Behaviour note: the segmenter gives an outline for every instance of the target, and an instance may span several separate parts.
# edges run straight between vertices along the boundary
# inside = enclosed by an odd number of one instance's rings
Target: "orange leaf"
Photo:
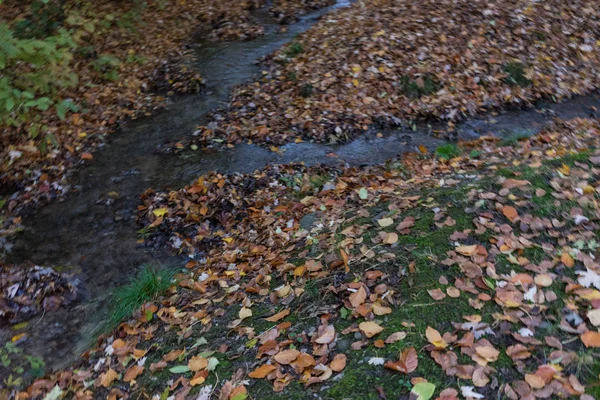
[[[566,266],[570,268],[571,268],[574,266],[575,262],[571,255],[568,252],[564,251],[563,252],[561,256],[561,262]]]
[[[345,272],[348,273],[350,272],[349,265],[349,258],[347,253],[342,249],[340,249],[340,254],[342,258],[345,268]]]
[[[284,318],[291,313],[289,308],[287,309],[285,309],[277,313],[270,317],[264,319],[267,321],[272,322],[276,322]]]
[[[363,304],[367,296],[367,294],[363,286],[360,286],[358,290],[357,291],[352,293],[349,297],[350,302],[354,308],[355,308]]]
[[[100,376],[100,381],[101,385],[107,388],[116,380],[118,376],[117,372],[112,369],[109,369],[108,371]]]
[[[347,361],[347,356],[344,354],[337,354],[331,362],[329,366],[331,370],[335,372],[339,372],[343,370],[345,368]]]
[[[125,382],[130,382],[134,380],[143,372],[144,368],[143,366],[135,365],[134,364],[125,374],[123,380]]]
[[[273,365],[265,364],[263,364],[247,375],[252,378],[259,379],[265,378],[268,374],[275,370],[277,368]]]
[[[516,209],[514,207],[510,206],[504,206],[502,210],[503,214],[512,222],[514,222],[518,217],[518,213]]]
[[[581,339],[584,344],[587,348],[594,347],[600,347],[600,332],[590,331],[588,331],[580,336]]]

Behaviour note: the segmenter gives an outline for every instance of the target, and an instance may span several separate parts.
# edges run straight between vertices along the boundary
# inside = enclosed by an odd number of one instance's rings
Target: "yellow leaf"
[[[153,214],[157,217],[159,218],[163,216],[168,213],[168,209],[166,207],[162,207],[164,208],[161,208],[153,210]]]

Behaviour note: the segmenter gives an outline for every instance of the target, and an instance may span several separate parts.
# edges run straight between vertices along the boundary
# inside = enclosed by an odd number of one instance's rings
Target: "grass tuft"
[[[296,42],[293,43],[287,47],[284,52],[285,56],[289,58],[293,58],[297,56],[303,52],[303,47],[300,43]]]
[[[438,158],[447,160],[460,156],[462,152],[460,148],[457,145],[453,144],[444,144],[446,145],[439,146],[436,150],[436,154]]]
[[[166,292],[172,284],[174,274],[173,270],[164,269],[158,270],[154,268],[146,266],[136,275],[130,283],[114,290],[111,296],[112,310],[109,316],[102,327],[101,331],[106,332],[115,328],[121,321],[130,316],[145,303],[154,300],[158,297]]]
[[[525,67],[522,63],[518,62],[511,62],[504,66],[504,72],[506,73],[505,82],[510,85],[523,87],[527,87],[531,85],[532,81],[526,77]]]

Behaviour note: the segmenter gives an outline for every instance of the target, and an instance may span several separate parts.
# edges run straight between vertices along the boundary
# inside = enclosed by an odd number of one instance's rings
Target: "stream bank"
[[[104,148],[95,153],[93,162],[73,174],[71,192],[64,201],[55,203],[41,209],[23,221],[27,229],[17,237],[8,261],[18,263],[30,260],[41,265],[71,266],[84,288],[84,300],[77,306],[60,310],[31,321],[25,331],[27,335],[24,343],[29,353],[44,358],[49,369],[58,369],[72,363],[89,341],[90,334],[105,317],[110,308],[106,295],[109,290],[127,281],[143,265],[165,268],[180,268],[185,262],[185,258],[173,257],[161,250],[139,247],[134,212],[139,203],[139,196],[148,188],[179,188],[207,171],[232,172],[250,172],[265,165],[303,162],[308,165],[347,163],[353,165],[376,164],[403,153],[416,151],[422,144],[431,151],[446,142],[429,134],[439,129],[435,126],[417,125],[416,129],[372,132],[344,145],[330,146],[305,142],[285,145],[276,153],[255,145],[241,145],[224,151],[202,152],[187,151],[177,155],[159,154],[155,150],[165,142],[176,141],[189,135],[206,113],[223,104],[234,86],[247,81],[261,71],[256,61],[274,51],[307,29],[331,7],[305,16],[285,32],[277,32],[277,24],[264,15],[261,21],[267,28],[267,34],[253,41],[200,45],[197,50],[197,68],[207,82],[206,90],[202,94],[174,99],[163,112],[149,118],[132,122],[110,137]],[[457,127],[458,137],[468,139],[492,133],[505,137],[535,133],[553,117],[568,118],[589,116],[600,103],[597,94],[558,104],[541,103],[535,110],[509,112],[493,117],[465,122]],[[0,339],[6,342],[15,332],[2,328]]]

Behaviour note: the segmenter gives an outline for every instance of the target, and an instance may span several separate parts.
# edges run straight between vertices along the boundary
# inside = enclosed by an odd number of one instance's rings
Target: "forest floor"
[[[550,120],[539,134],[501,139],[492,136],[441,146],[433,153],[422,147],[376,166],[339,166],[271,165],[246,174],[209,172],[179,190],[146,190],[136,211],[141,245],[167,249],[190,260],[178,272],[145,270],[119,293],[109,331],[70,368],[45,374],[36,359],[22,365],[19,324],[14,325],[15,337],[0,350],[1,367],[8,371],[1,394],[21,399],[97,398],[210,399],[282,398],[387,399],[578,398],[588,400],[600,397],[600,268],[596,235],[600,227],[600,120],[592,118]],[[467,2],[374,0],[356,3],[322,17],[313,28],[265,60],[263,75],[233,91],[227,108],[215,111],[188,141],[176,143],[175,149],[256,143],[278,151],[288,141],[344,142],[373,127],[410,126],[419,119],[444,121],[448,137],[459,120],[544,99],[558,100],[598,89],[600,21],[591,1],[537,3],[530,1]],[[13,156],[3,172],[3,182],[19,182],[3,207],[5,232],[15,233],[25,192],[39,200],[31,186],[61,181],[74,162],[56,169],[55,160],[71,157],[93,162],[93,147],[82,144],[92,123],[103,126],[97,144],[113,122],[96,120],[111,103],[114,121],[144,113],[163,100],[140,92],[173,49],[181,48],[200,21],[214,21],[206,34],[213,39],[249,38],[260,34],[246,10],[263,5],[251,2],[240,6],[190,0],[178,4],[165,24],[174,28],[172,37],[150,22],[168,15],[161,7],[146,9],[148,33],[165,40],[146,48],[156,63],[141,63],[137,85],[89,83],[79,93],[107,90],[128,97],[138,108],[98,100],[85,118],[74,112],[64,119],[48,115],[59,142],[53,155],[23,156],[18,129],[6,136]],[[47,311],[70,302],[71,284],[53,271],[5,266],[0,309],[10,313]],[[331,4],[318,1],[278,2],[269,5],[276,19],[291,23],[299,12]],[[186,90],[202,80],[192,69],[182,68],[181,87],[170,82],[167,91]],[[15,282],[38,282],[14,297]],[[17,304],[30,296],[39,296],[25,308]],[[113,42],[93,35],[99,46]],[[183,24],[178,15],[191,15]]]

